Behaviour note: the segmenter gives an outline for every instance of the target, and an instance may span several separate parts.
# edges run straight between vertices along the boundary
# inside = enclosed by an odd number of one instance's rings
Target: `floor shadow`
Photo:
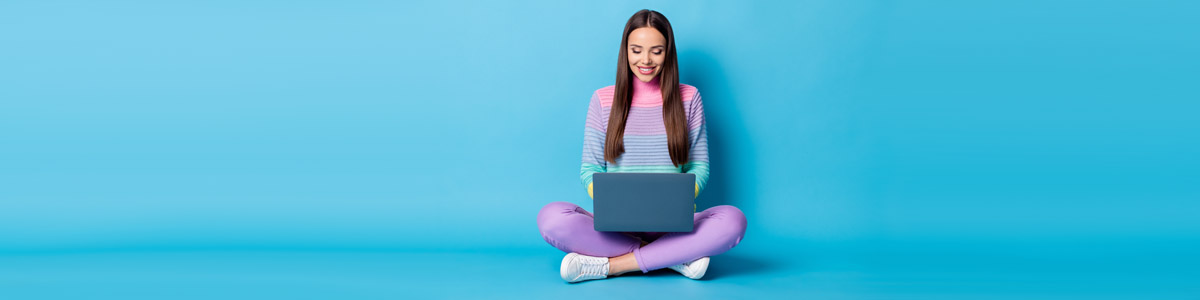
[[[728,253],[712,257],[710,263],[709,267],[701,281],[714,280],[727,277],[760,275],[769,272],[784,266],[769,263],[767,258],[748,256]],[[644,273],[637,271],[620,275],[620,277],[668,277],[681,276],[680,274],[668,268],[664,268]],[[543,268],[547,270],[558,270],[561,264],[561,259],[547,259]]]
[[[705,275],[701,280],[712,280],[732,276],[747,275],[768,272],[781,266],[770,264],[766,258],[747,256],[739,256],[735,254],[712,256],[709,267]]]
[[[767,259],[749,256],[742,256],[726,254],[712,257],[707,272],[700,280],[705,281],[737,276],[746,276],[759,275],[783,267],[776,265],[770,264]],[[681,275],[674,271],[666,268],[647,273],[633,272],[621,275],[622,276],[668,277]]]

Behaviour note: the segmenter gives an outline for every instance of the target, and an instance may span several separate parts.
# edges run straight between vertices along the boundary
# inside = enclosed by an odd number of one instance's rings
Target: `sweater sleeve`
[[[607,119],[603,115],[603,108],[597,91],[591,98],[587,114],[584,131],[584,137],[581,168],[580,169],[580,177],[583,184],[587,189],[590,198],[592,195],[592,177],[595,172],[606,172],[607,163],[604,159],[604,147],[606,139]]]
[[[698,90],[694,95],[687,114],[689,133],[689,160],[683,167],[684,172],[695,174],[696,180],[696,197],[705,188],[709,175],[709,159],[707,141],[706,125],[702,100]]]

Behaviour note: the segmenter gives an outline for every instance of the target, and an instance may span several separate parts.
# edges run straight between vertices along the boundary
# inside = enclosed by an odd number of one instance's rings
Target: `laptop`
[[[695,175],[688,173],[602,173],[593,173],[593,183],[594,229],[598,231],[637,232],[689,232],[693,230],[694,218]]]

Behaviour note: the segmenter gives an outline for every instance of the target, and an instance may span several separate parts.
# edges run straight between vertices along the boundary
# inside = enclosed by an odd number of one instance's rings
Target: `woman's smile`
[[[639,71],[642,75],[649,75],[653,74],[656,67],[656,66],[647,67],[643,66],[637,66],[637,67]]]

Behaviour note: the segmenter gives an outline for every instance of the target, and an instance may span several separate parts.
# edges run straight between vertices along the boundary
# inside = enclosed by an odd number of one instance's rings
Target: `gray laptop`
[[[693,230],[694,216],[695,175],[688,173],[594,173],[593,177],[594,229],[598,231],[641,232],[689,232]]]

